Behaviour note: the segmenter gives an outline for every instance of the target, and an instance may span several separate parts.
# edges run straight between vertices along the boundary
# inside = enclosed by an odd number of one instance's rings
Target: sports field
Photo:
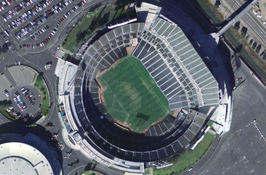
[[[106,72],[101,75],[98,79],[104,88],[104,95],[106,108],[108,112],[112,117],[117,119],[123,123],[130,125],[132,129],[136,132],[141,132],[147,128],[155,122],[166,117],[169,112],[167,100],[162,93],[141,63],[141,62],[130,56],[128,56],[121,59],[121,61]]]

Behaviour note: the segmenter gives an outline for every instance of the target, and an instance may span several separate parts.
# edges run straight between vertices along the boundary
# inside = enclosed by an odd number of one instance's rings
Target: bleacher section
[[[74,95],[75,115],[75,119],[80,129],[86,131],[83,135],[83,145],[84,149],[90,145],[101,154],[111,160],[119,159],[137,162],[146,162],[159,160],[183,151],[196,136],[206,120],[206,115],[190,109],[187,111],[181,110],[177,117],[167,116],[162,122],[150,127],[145,134],[138,134],[124,128],[116,125],[111,116],[108,115],[105,108],[99,100],[99,86],[95,80],[97,72],[108,68],[120,58],[126,55],[126,47],[131,46],[131,39],[140,39],[137,47],[134,52],[134,56],[140,60],[149,72],[168,100],[170,109],[174,109],[200,105],[200,98],[205,99],[202,94],[199,98],[197,87],[201,83],[194,85],[200,78],[195,80],[190,77],[189,71],[185,70],[183,64],[168,45],[164,43],[168,37],[162,39],[162,36],[168,36],[173,35],[171,31],[180,29],[173,25],[168,25],[162,20],[157,20],[155,27],[161,22],[165,29],[158,28],[158,32],[161,36],[154,32],[147,32],[143,35],[143,23],[134,23],[120,27],[108,32],[87,48],[82,60],[79,65],[74,82]],[[215,88],[212,89],[206,86],[202,87],[201,91],[206,91],[211,89],[213,93],[217,92]],[[213,82],[208,80],[208,84],[217,83]],[[87,152],[93,156],[92,152],[88,151]],[[209,71],[204,69],[207,75]],[[206,99],[208,104],[212,103]],[[100,118],[103,114],[105,118]],[[101,157],[99,161],[104,161]]]
[[[217,82],[207,67],[193,47],[181,29],[177,26],[159,17],[149,31],[145,31],[139,40],[139,44],[133,53],[133,57],[140,60],[155,82],[167,99],[169,105],[169,109],[173,110],[186,107],[191,107],[196,108],[208,105],[218,105],[218,84]]]

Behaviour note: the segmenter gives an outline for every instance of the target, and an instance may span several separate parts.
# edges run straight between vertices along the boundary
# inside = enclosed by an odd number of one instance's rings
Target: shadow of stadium
[[[173,117],[169,115],[163,120],[157,124],[150,127],[148,131],[145,134],[141,133],[135,133],[124,127],[120,127],[114,124],[117,122],[108,114],[106,110],[102,104],[95,105],[94,101],[90,93],[84,89],[83,93],[84,105],[87,116],[89,121],[80,118],[81,125],[82,125],[80,134],[85,138],[87,142],[91,145],[98,151],[110,159],[114,159],[114,157],[118,157],[124,159],[132,161],[133,160],[139,161],[138,154],[134,155],[134,152],[142,152],[159,149],[167,146],[173,142],[181,136],[185,132],[188,127],[190,123],[186,124],[184,123],[185,117],[180,122],[178,117]],[[151,117],[149,116],[139,113],[138,113],[137,117],[146,120],[147,120]],[[105,118],[100,118],[103,114]],[[85,129],[86,134],[82,133]],[[183,151],[181,149],[179,153]]]
[[[51,140],[50,138],[52,138],[54,134],[44,128],[43,126],[39,125],[34,126],[30,127],[19,125],[13,122],[9,122],[1,125],[0,126],[0,134],[7,134],[11,133],[13,134],[17,134],[23,137],[23,141],[20,142],[24,143],[23,142],[32,146],[39,150],[47,159],[50,163],[53,169],[54,175],[60,175],[60,170],[62,170],[63,164],[62,154],[61,150],[57,149],[57,147],[58,141],[55,139]],[[2,137],[0,140],[0,144],[8,142],[18,142],[18,140],[12,140],[12,138],[7,137]],[[35,139],[31,141],[28,139],[24,139],[24,137],[29,136],[27,135],[31,134],[36,135],[38,139]],[[49,151],[47,149],[48,147]],[[37,140],[39,139],[40,141]],[[47,145],[44,144],[46,143]],[[53,152],[52,154],[50,153]]]

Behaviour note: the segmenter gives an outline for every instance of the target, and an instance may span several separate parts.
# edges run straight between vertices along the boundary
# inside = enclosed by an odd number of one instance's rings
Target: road
[[[204,175],[208,174],[212,175],[231,174],[266,174],[266,169],[264,165],[266,162],[264,150],[265,150],[266,144],[264,139],[266,135],[266,130],[265,126],[266,122],[264,115],[266,111],[265,107],[266,103],[266,89],[261,83],[249,70],[244,64],[240,62],[237,67],[239,69],[234,68],[231,72],[234,73],[232,77],[238,78],[242,77],[245,81],[233,91],[233,116],[230,131],[224,135],[221,138],[218,146],[212,155],[204,165],[196,171],[186,172],[183,174],[197,174]],[[182,6],[180,1],[168,1],[175,6],[184,9],[186,3],[182,1]],[[182,10],[194,19],[197,14],[193,13],[193,7],[189,10]],[[177,25],[181,25],[182,28],[186,28],[185,23],[189,23],[189,21],[183,22],[182,21]],[[257,126],[252,123],[256,117]],[[171,13],[169,7],[167,13]],[[174,18],[179,18],[177,14]],[[261,29],[263,33],[265,28]]]
[[[197,174],[202,175],[211,174],[209,175],[232,174],[266,174],[266,169],[264,165],[266,162],[265,155],[266,141],[264,138],[266,134],[266,130],[265,126],[266,122],[264,113],[266,112],[265,106],[266,104],[266,89],[249,70],[242,62],[240,67],[238,70],[234,70],[236,79],[242,77],[243,83],[234,90],[233,95],[233,116],[230,131],[221,137],[220,143],[215,152],[204,165],[197,172]],[[256,118],[256,127],[253,122]]]
[[[257,40],[259,40],[261,44],[265,47],[266,47],[266,30],[264,26],[263,25],[252,12],[250,9],[247,13],[240,18],[242,23],[246,24],[247,28],[253,32]],[[243,4],[243,1],[237,1],[225,0],[229,5],[232,9],[234,11],[238,10]]]
[[[255,174],[265,174],[266,170],[264,165],[266,161],[264,157],[264,151],[266,147],[266,142],[258,131],[258,128],[262,135],[266,134],[265,122],[262,114],[266,112],[265,105],[266,93],[265,89],[257,80],[253,75],[247,73],[250,71],[243,64],[235,73],[235,77],[242,77],[247,80],[233,92],[234,107],[233,110],[233,118],[230,132],[229,132],[222,137],[220,143],[215,152],[207,162],[198,170],[196,174],[208,174],[212,175],[219,174],[246,174],[249,172]],[[64,29],[68,24],[66,23],[55,35],[54,40],[56,44],[52,44],[47,48],[32,50],[24,50],[19,48],[20,43],[14,36],[11,41],[16,50],[13,52],[10,50],[6,53],[4,61],[0,56],[0,70],[4,69],[6,65],[12,65],[15,61],[19,61],[23,64],[31,66],[39,72],[43,72],[51,94],[51,101],[52,103],[51,110],[48,117],[39,124],[44,127],[47,122],[51,122],[56,126],[45,133],[39,133],[39,130],[29,130],[32,132],[43,137],[48,140],[52,133],[60,132],[56,140],[64,142],[61,130],[62,130],[60,119],[57,112],[57,102],[54,72],[57,60],[57,59],[51,55],[55,52],[56,48],[62,41],[65,35],[63,33]],[[65,174],[72,175],[88,166],[106,174],[117,174],[117,173],[99,164],[94,167],[92,163],[82,154],[78,151],[73,151],[69,159],[63,159],[65,152],[70,152],[72,149],[65,144],[65,148],[59,155],[60,162]],[[188,9],[185,13],[192,16],[193,19],[202,21],[205,20],[201,15],[194,15],[193,8],[189,8],[190,4],[180,0],[175,2],[168,0],[168,2],[179,5],[179,8]],[[80,160],[78,165],[74,170],[67,165],[71,163],[76,159]],[[47,71],[44,69],[44,65],[50,61],[52,62],[51,70]],[[57,21],[63,13],[63,12],[51,22],[51,28],[56,25]],[[4,124],[8,123],[7,119],[0,115],[0,123]],[[11,129],[18,129],[18,133],[24,131],[9,123],[8,125]],[[256,117],[257,125],[257,129],[254,124],[250,124],[254,119]],[[113,0],[108,1],[102,0],[97,2],[113,3]],[[3,26],[7,24],[0,20],[0,25]],[[249,22],[251,26],[255,25],[251,20]],[[69,19],[69,23],[75,16],[70,17]],[[261,32],[264,32],[264,28],[260,27]],[[95,1],[93,1],[88,6],[93,5]],[[160,4],[160,1],[152,2]],[[22,42],[28,42],[26,39]],[[266,41],[266,35],[264,39]]]
[[[220,36],[227,30],[235,23],[244,15],[258,2],[258,0],[254,0],[248,4],[244,9],[241,9],[241,13],[240,11],[234,18],[229,20],[229,21],[217,34]],[[233,7],[235,6],[233,5],[232,5]]]
[[[12,123],[7,119],[0,114],[0,123],[2,127],[7,128],[20,133],[24,133],[31,132],[47,140],[47,142],[51,144],[55,147],[55,142],[48,141],[51,137],[52,133],[56,133],[59,131],[57,139],[58,141],[62,141],[64,143],[65,147],[63,151],[57,151],[62,168],[65,175],[70,174],[74,174],[80,170],[84,171],[84,168],[92,168],[105,174],[117,174],[106,167],[99,164],[92,167],[88,167],[92,162],[85,157],[80,151],[73,151],[69,159],[63,158],[66,152],[72,151],[71,150],[64,141],[61,131],[63,126],[61,124],[60,119],[58,115],[57,108],[56,83],[56,79],[54,75],[57,59],[52,55],[55,51],[58,45],[62,43],[64,38],[67,34],[65,32],[65,28],[72,25],[83,15],[82,12],[84,10],[90,10],[90,7],[100,3],[105,4],[111,4],[115,2],[115,0],[102,1],[92,1],[84,6],[84,7],[75,13],[75,15],[68,17],[60,27],[56,33],[50,44],[42,48],[34,49],[25,49],[18,47],[21,45],[28,42],[32,42],[28,35],[20,40],[17,40],[14,35],[14,30],[11,31],[8,29],[10,33],[10,37],[8,38],[12,44],[15,51],[8,50],[5,54],[5,60],[0,55],[0,71],[4,70],[6,66],[14,65],[15,61],[19,61],[21,65],[25,65],[29,66],[33,68],[38,72],[43,72],[43,76],[47,84],[50,94],[51,104],[51,109],[48,116],[44,119],[39,122],[40,127],[34,128],[29,128],[21,127]],[[62,18],[63,14],[79,2],[75,0],[75,3],[67,7],[67,9],[55,15],[53,19],[49,23],[49,30],[54,28],[60,18]],[[42,132],[43,128],[48,122],[52,122],[55,126],[54,128],[50,128],[48,132]],[[79,168],[75,170],[67,165],[71,163],[76,159],[80,160],[79,161],[78,166]],[[52,68],[48,71],[44,69],[44,65],[48,62],[52,62]],[[4,22],[0,15],[0,25],[5,29],[7,29],[7,23]],[[34,40],[34,42],[39,42],[43,40],[45,36],[44,35],[37,39],[39,40]],[[4,43],[6,37],[3,42],[3,38],[0,38],[1,43]],[[42,26],[38,27],[39,30]],[[47,21],[46,24],[42,25],[47,25]]]

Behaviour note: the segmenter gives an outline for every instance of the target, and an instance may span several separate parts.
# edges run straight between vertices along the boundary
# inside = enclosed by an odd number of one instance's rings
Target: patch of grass
[[[43,115],[47,115],[50,109],[49,104],[49,97],[48,90],[45,85],[45,83],[42,77],[43,76],[38,75],[38,76],[34,85],[34,87],[36,87],[39,91],[39,92],[41,95],[42,101],[42,105],[41,110],[40,110]]]
[[[77,158],[75,161],[67,165],[70,166],[68,167],[74,168],[78,165],[79,161]]]
[[[14,116],[11,112],[7,112],[6,109],[10,107],[10,104],[1,104],[0,107],[0,111],[2,115],[3,115],[8,119],[12,121],[14,121],[18,120],[18,116]]]
[[[69,61],[71,58],[72,57],[68,54],[65,54],[63,58],[63,60]]]
[[[179,174],[185,171],[186,171],[200,160],[205,155],[211,144],[214,138],[214,135],[210,133],[206,133],[204,138],[197,146],[193,151],[189,149],[188,149],[180,156],[172,161],[173,165],[169,167],[160,169],[159,170],[155,168],[154,169],[154,174],[167,175],[168,173],[168,175],[172,173],[177,174]]]
[[[169,113],[167,100],[164,96],[140,61],[130,56],[122,58],[120,62],[115,66],[110,69],[98,78],[98,79],[104,87],[104,97],[106,105],[107,110],[111,116],[126,124],[130,125],[132,129],[136,132],[141,132],[147,128],[153,123],[161,119],[165,118],[168,113]]]
[[[39,125],[35,124],[29,124],[31,125],[26,125],[26,127],[37,127]]]
[[[10,106],[11,102],[9,100],[8,103],[4,104],[1,104],[0,107],[0,113],[12,122],[13,122],[20,125],[26,125],[28,127],[35,127],[34,125],[38,126],[36,124],[32,124],[32,120],[27,118],[20,118],[17,116],[13,115],[13,113],[11,112],[9,112],[5,109],[8,109]]]
[[[212,127],[213,123],[214,122],[208,121],[206,125]]]
[[[97,9],[88,14],[82,19],[78,22],[76,26],[71,30],[67,37],[64,41],[62,46],[67,50],[71,51],[69,52],[74,52],[78,47],[79,44],[83,42],[87,41],[90,37],[94,35],[96,31],[101,30],[109,23],[114,20],[118,20],[121,19],[126,18],[126,12],[127,6],[123,5],[118,7],[115,7],[115,5],[111,5],[101,8]]]
[[[45,125],[45,130],[47,131],[52,127],[54,127],[53,123],[50,122]]]
[[[13,115],[12,113],[5,111],[7,110],[1,109],[0,110],[1,114],[3,115],[8,119],[12,121],[14,121],[18,120],[18,117]]]

